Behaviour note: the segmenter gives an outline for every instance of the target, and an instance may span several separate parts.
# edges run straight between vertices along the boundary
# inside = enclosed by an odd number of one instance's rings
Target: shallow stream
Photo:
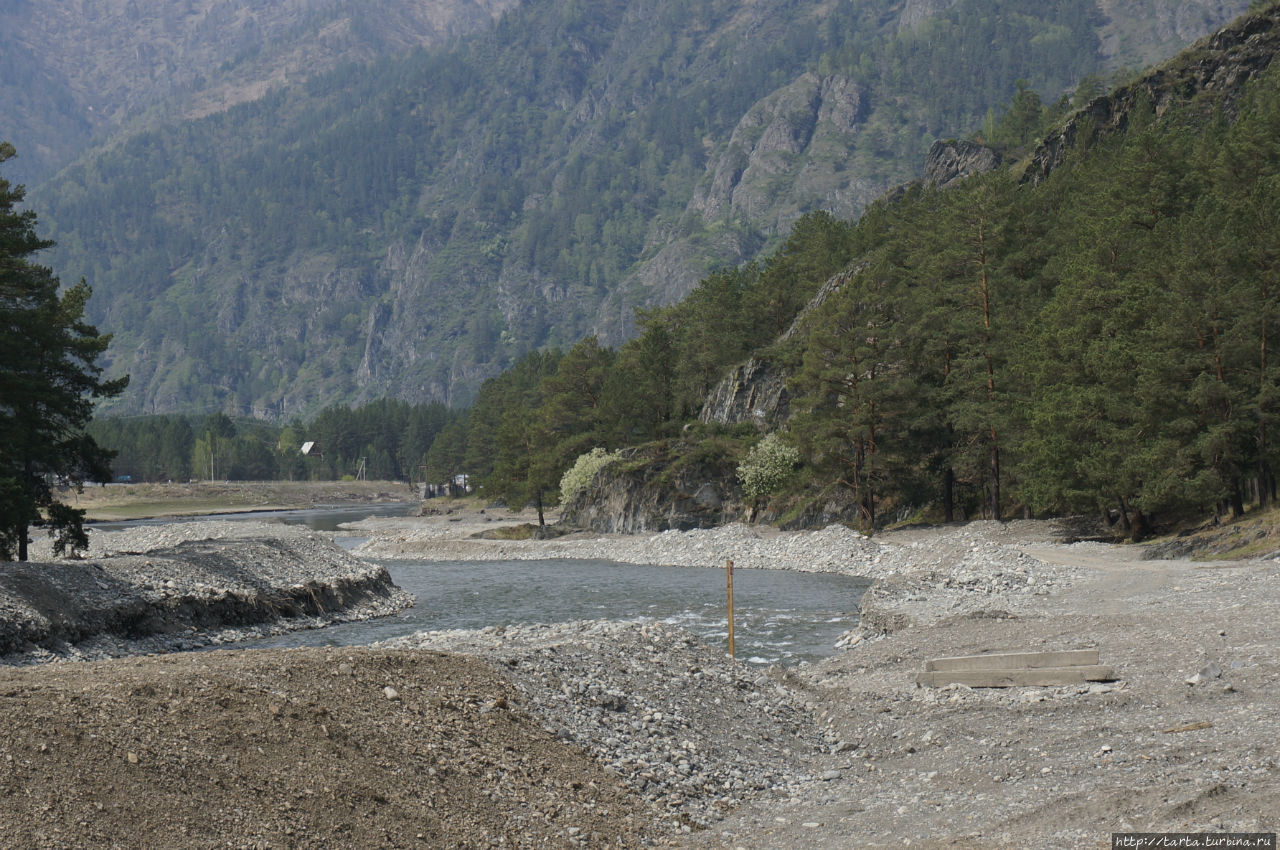
[[[425,630],[472,629],[521,623],[553,623],[584,619],[653,620],[679,625],[712,644],[727,644],[726,575],[719,569],[624,564],[614,562],[561,559],[534,561],[384,562],[396,584],[418,597],[415,606],[395,616],[293,633],[239,645],[253,647],[317,646],[363,644]],[[857,605],[868,582],[840,575],[768,570],[734,570],[735,644],[737,657],[758,664],[792,664],[830,655],[836,638],[857,623]]]
[[[396,584],[413,594],[419,601],[411,608],[392,617],[338,625],[236,644],[234,648],[354,645],[365,644],[426,630],[471,629],[526,623],[554,623],[585,619],[654,620],[681,626],[711,644],[727,646],[726,575],[719,569],[623,564],[609,561],[559,559],[535,561],[383,561]],[[856,625],[858,605],[868,581],[841,575],[771,570],[734,570],[735,644],[737,657],[758,664],[792,664],[831,655],[836,637]],[[193,517],[189,520],[277,520],[332,534],[337,543],[351,549],[365,538],[349,536],[340,526],[372,516],[402,516],[417,505],[385,504]],[[98,524],[104,530],[179,519],[160,519]]]

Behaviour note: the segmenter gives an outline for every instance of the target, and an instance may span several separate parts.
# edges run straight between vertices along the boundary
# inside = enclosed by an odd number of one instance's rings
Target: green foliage
[[[591,484],[599,471],[620,460],[619,454],[607,452],[604,448],[597,447],[579,456],[573,464],[564,473],[560,480],[559,487],[561,500],[568,502],[581,491]]]
[[[753,500],[767,496],[781,489],[802,459],[799,450],[782,442],[775,431],[767,435],[749,451],[745,459],[737,468],[737,476],[747,497]]]
[[[24,197],[24,190],[0,178],[0,558],[27,560],[30,526],[48,525],[57,553],[88,546],[82,527],[84,512],[61,503],[54,495],[54,484],[80,488],[86,480],[107,481],[111,455],[83,430],[91,417],[94,401],[120,394],[128,380],[103,381],[98,360],[110,341],[82,318],[91,292],[83,280],[61,292],[59,281],[47,268],[33,264],[31,257],[52,244],[36,235],[36,214],[16,209]],[[0,165],[16,154],[12,145],[0,141]]]
[[[422,468],[429,465],[428,454],[440,433],[451,429],[455,432],[465,421],[465,415],[436,403],[415,406],[400,401],[381,401],[355,408],[336,406],[323,411],[309,424],[297,422],[282,428],[259,420],[233,420],[221,412],[198,419],[176,416],[98,417],[86,429],[98,442],[117,453],[114,465],[117,474],[138,481],[188,480],[193,477],[233,480],[274,480],[337,479],[345,475],[354,476],[363,457],[367,479],[446,481],[455,471],[425,477]],[[306,440],[319,443],[323,458],[303,458],[299,449]]]
[[[851,490],[870,522],[876,500],[919,505],[924,499],[997,518],[1017,504],[1041,512],[1116,508],[1137,535],[1153,515],[1211,508],[1242,510],[1247,491],[1265,503],[1275,495],[1273,420],[1278,377],[1270,352],[1276,343],[1276,159],[1280,109],[1278,77],[1271,74],[1253,86],[1235,123],[1173,111],[1160,120],[1139,105],[1126,133],[1071,161],[1039,187],[1017,187],[1000,174],[970,180],[953,191],[914,191],[858,224],[870,247],[850,283],[809,320],[804,363],[793,384],[801,395],[792,428],[812,467]]]
[[[639,314],[642,333],[615,352],[601,346],[595,337],[588,337],[563,354],[556,350],[526,354],[508,371],[485,382],[465,420],[443,430],[427,452],[430,471],[437,481],[464,471],[482,483],[485,493],[518,507],[541,498],[552,499],[557,481],[562,502],[585,483],[574,470],[585,476],[597,457],[611,464],[619,459],[610,449],[663,439],[687,429],[706,393],[727,368],[755,348],[773,343],[780,327],[785,330],[827,277],[844,265],[853,254],[852,227],[822,212],[800,218],[788,239],[761,264],[711,273],[679,306]],[[741,451],[737,441],[704,434],[670,468],[677,472],[683,463],[728,464]]]
[[[493,31],[445,49],[422,50],[339,69],[205,118],[151,127],[75,164],[40,189],[59,247],[57,267],[95,280],[94,320],[117,332],[115,360],[137,376],[118,412],[156,409],[153,400],[182,410],[272,410],[308,416],[327,403],[386,395],[467,403],[480,383],[531,350],[567,345],[598,326],[609,298],[651,306],[655,295],[631,283],[660,246],[687,238],[710,269],[776,246],[779,223],[853,193],[856,204],[915,174],[932,139],[975,131],[988,109],[1001,109],[1024,76],[1024,95],[1065,92],[1098,66],[1095,3],[1079,0],[1030,8],[1024,2],[963,0],[911,29],[899,29],[895,6],[878,0],[739,6],[711,0],[635,4],[618,0],[570,5],[534,0],[512,8]],[[754,208],[704,220],[689,205],[748,109],[812,70],[846,77],[857,98],[857,131],[841,151],[806,151],[797,156],[831,172],[830,185],[779,186]],[[724,313],[718,348],[697,350],[657,407],[687,409],[718,367],[751,346],[752,322],[770,323],[776,336],[798,305],[773,295],[769,277],[794,268],[789,259],[779,268],[725,272],[762,278],[756,310]],[[401,351],[378,364],[380,329],[394,322]],[[839,240],[843,223],[810,221]],[[618,340],[627,323],[617,318],[606,329]],[[400,256],[415,257],[410,286]]]
[[[917,186],[870,209],[855,226],[818,216],[801,220],[778,252],[760,262],[712,273],[679,305],[640,315],[642,333],[594,371],[591,415],[572,417],[558,438],[543,430],[542,460],[563,470],[574,455],[547,446],[601,446],[578,460],[584,465],[623,445],[669,446],[661,477],[708,454],[740,457],[739,476],[750,499],[776,492],[796,457],[772,436],[746,456],[711,437],[670,439],[690,430],[702,398],[727,367],[761,350],[795,366],[789,434],[809,474],[804,492],[853,505],[867,527],[883,523],[887,511],[938,505],[944,517],[1003,517],[1016,510],[1043,512],[1118,510],[1132,533],[1141,536],[1152,517],[1215,507],[1240,512],[1247,493],[1265,502],[1275,497],[1275,425],[1280,373],[1275,362],[1280,219],[1280,71],[1253,86],[1234,124],[1172,110],[1161,120],[1139,103],[1127,131],[1077,155],[1040,186],[1018,185],[1006,171],[977,177],[946,191]],[[546,422],[553,381],[512,378],[487,383],[511,387],[492,415]],[[775,340],[826,277],[841,270],[824,302],[805,316],[785,345]]]
[[[130,418],[96,418],[89,423],[86,431],[101,445],[110,447],[116,454],[112,465],[117,474],[138,481],[188,480],[194,476],[192,461],[195,436],[191,423],[185,416],[161,416]]]

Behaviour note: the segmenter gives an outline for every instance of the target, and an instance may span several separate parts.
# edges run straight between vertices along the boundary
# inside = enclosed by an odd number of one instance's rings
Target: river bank
[[[828,660],[781,673],[777,684],[801,702],[832,743],[824,749],[795,748],[795,770],[813,781],[763,791],[709,828],[678,840],[687,847],[834,848],[881,846],[1041,846],[1108,847],[1112,831],[1275,831],[1280,803],[1280,772],[1273,744],[1280,736],[1280,651],[1271,635],[1280,606],[1280,568],[1274,560],[1214,561],[1148,560],[1145,548],[1072,541],[1077,530],[1054,522],[984,523],[887,533],[870,540],[844,528],[793,534],[737,525],[711,530],[625,536],[573,536],[547,541],[475,540],[460,532],[476,516],[459,518],[452,533],[439,523],[376,519],[360,523],[371,538],[360,550],[385,557],[448,558],[612,557],[627,562],[714,566],[729,558],[742,566],[844,572],[876,579],[861,606],[861,625],[842,637],[843,651]],[[1116,681],[1076,686],[1003,689],[917,686],[915,678],[927,658],[1004,651],[1095,648],[1116,673]]]
[[[65,491],[58,496],[73,507],[85,510],[89,522],[101,522],[263,511],[308,509],[323,506],[388,503],[410,501],[415,495],[411,487],[403,482],[369,481],[323,481],[239,482],[194,481],[161,483],[115,483],[102,486],[87,485],[81,492]]]
[[[843,528],[791,535],[747,526],[630,537],[576,535],[548,541],[475,540],[470,533],[526,518],[475,510],[431,517],[361,522],[368,554],[398,550],[411,559],[578,557],[713,566],[730,557],[743,566],[837,571],[877,579],[863,600],[861,625],[841,638],[842,650],[826,661],[790,668],[754,669],[668,625],[603,621],[416,635],[370,649],[177,654],[140,662],[45,666],[10,672],[31,678],[0,681],[0,721],[16,728],[4,751],[24,768],[22,785],[44,796],[0,826],[43,830],[28,846],[73,846],[127,821],[127,803],[111,794],[115,822],[90,807],[104,792],[94,780],[60,791],[58,765],[80,761],[109,775],[141,765],[156,788],[209,796],[225,843],[305,846],[299,828],[339,846],[601,846],[601,842],[705,848],[849,848],[873,846],[1109,846],[1111,831],[1275,831],[1280,802],[1280,770],[1273,746],[1280,734],[1280,652],[1271,633],[1280,605],[1280,571],[1275,561],[1197,562],[1143,560],[1135,548],[1068,542],[1070,530],[1047,522],[983,523],[865,537]],[[995,651],[1096,648],[1117,680],[1078,686],[996,689],[917,687],[914,677],[928,658]],[[92,739],[50,734],[1,712],[47,712],[46,729],[74,728],[101,686],[133,714],[172,709],[159,760],[130,749],[129,729],[105,725],[106,751]],[[452,832],[337,831],[360,813],[406,797],[411,786],[419,798],[459,807]],[[289,670],[285,686],[236,689],[228,711],[201,682],[272,665]],[[336,728],[388,753],[364,783],[349,790],[334,783],[358,750],[333,743]],[[318,807],[306,794],[228,795],[224,787],[274,789],[288,760],[307,763],[300,784],[330,804]],[[119,551],[173,532],[159,526],[94,536],[100,551]],[[522,775],[566,776],[591,769],[561,788],[559,809],[520,784]],[[297,747],[269,736],[281,716],[302,725]],[[222,785],[201,787],[192,766],[218,764]],[[335,689],[366,666],[381,673]],[[533,736],[511,745],[504,723]],[[412,740],[466,745],[425,751]],[[429,683],[452,694],[420,700]],[[210,846],[196,832],[183,846]],[[368,729],[351,710],[371,711]]]
[[[89,559],[0,564],[0,664],[23,664],[57,660],[88,660],[191,649],[295,630],[384,616],[412,605],[412,597],[395,587],[384,568],[356,559],[327,539],[302,528],[272,524],[223,521],[146,526],[115,533],[92,533]]]

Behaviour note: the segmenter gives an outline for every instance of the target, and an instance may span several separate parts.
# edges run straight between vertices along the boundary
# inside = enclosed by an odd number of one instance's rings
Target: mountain
[[[933,147],[928,176],[872,204],[855,223],[808,215],[792,231],[783,247],[754,265],[707,277],[683,302],[647,315],[642,333],[593,374],[599,393],[584,393],[583,347],[538,373],[526,362],[483,387],[465,427],[437,437],[428,458],[460,458],[489,494],[562,490],[567,522],[626,531],[717,525],[749,514],[795,528],[850,522],[870,530],[895,522],[1076,514],[1100,517],[1127,538],[1272,504],[1278,499],[1280,374],[1274,353],[1280,337],[1280,4],[1272,2],[1144,73],[1056,118],[1039,141],[994,151],[971,142],[941,141]],[[996,139],[1016,138],[1021,110],[1014,105],[994,128]],[[509,425],[528,422],[536,438]]]
[[[0,108],[7,137],[23,154],[13,179],[35,181],[68,163],[96,141],[100,143],[128,128],[197,117],[260,98],[272,87],[298,83],[341,64],[364,62],[409,48],[445,43],[488,27],[517,0],[433,0],[411,3],[400,0],[369,0],[355,7],[332,0],[113,0],[106,2],[39,3],[34,0],[9,0],[0,7]]]
[[[50,260],[63,278],[87,277],[95,288],[92,319],[115,335],[110,368],[134,376],[118,412],[212,411],[282,419],[313,412],[324,404],[389,396],[464,405],[482,382],[531,349],[573,342],[590,332],[615,345],[634,333],[634,308],[674,302],[717,266],[732,265],[775,248],[802,213],[822,208],[848,218],[893,185],[915,176],[933,140],[970,134],[997,118],[1022,80],[1052,103],[1133,58],[1172,50],[1243,10],[1244,2],[1025,3],[966,0],[801,0],[785,4],[742,4],[719,0],[604,0],[594,3],[531,0],[507,9],[496,26],[443,46],[394,51],[389,32],[349,23],[347,44],[378,46],[333,52],[334,66],[299,64],[304,81],[270,87],[262,97],[239,79],[270,80],[286,58],[312,54],[288,45],[323,41],[324,21],[344,7],[294,4],[293,27],[224,71],[219,64],[193,94],[138,89],[138,102],[164,102],[166,111],[118,120],[118,134],[30,192],[59,247]]]

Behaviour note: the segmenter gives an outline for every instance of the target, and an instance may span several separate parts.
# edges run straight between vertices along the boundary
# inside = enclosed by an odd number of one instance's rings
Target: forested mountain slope
[[[591,352],[591,340],[554,363],[532,358],[483,388],[466,428],[443,429],[430,454],[484,472],[496,492],[578,489],[566,515],[592,523],[616,518],[593,507],[658,501],[632,528],[725,521],[752,507],[785,524],[818,525],[845,520],[870,528],[914,516],[931,520],[1101,511],[1135,538],[1188,517],[1241,513],[1277,499],[1280,306],[1280,4],[1271,4],[1151,71],[1082,106],[1032,152],[1011,150],[1002,167],[942,187],[920,181],[869,207],[855,224],[808,216],[765,262],[708,277],[683,302],[647,316],[643,333],[598,369],[598,405],[569,368]],[[583,445],[623,451],[591,460],[600,475],[556,478]],[[749,354],[753,356],[709,395],[706,380]],[[533,440],[511,427],[515,422],[535,422]],[[540,447],[523,467],[520,445]],[[790,395],[785,410],[775,402],[779,385]],[[714,398],[696,424],[698,398]],[[778,322],[761,320],[776,305]]]
[[[0,127],[22,156],[14,165],[12,179],[35,182],[68,162],[96,139],[100,143],[125,128],[199,116],[262,97],[271,87],[298,83],[342,63],[363,62],[411,47],[444,43],[487,27],[517,0],[363,0],[358,5],[322,0],[102,0],[50,3],[33,0],[8,0],[0,6]]]
[[[990,127],[1023,78],[1049,102],[1098,87],[1089,75],[1162,46],[1168,48],[1242,10],[1245,3],[1147,3],[812,0],[783,5],[705,0],[573,3],[529,0],[508,12],[495,29],[448,48],[414,51],[336,70],[202,118],[164,123],[122,140],[36,188],[31,197],[60,245],[53,264],[65,279],[86,275],[96,288],[93,320],[115,334],[112,369],[134,376],[119,411],[215,410],[287,419],[335,401],[385,396],[466,403],[480,383],[527,351],[596,333],[614,345],[632,334],[634,307],[674,302],[715,266],[740,262],[776,245],[804,211],[824,209],[849,218],[889,187],[916,174],[930,141]]]
[[[1202,43],[1145,78],[1089,105],[1074,120],[1074,145],[1057,148],[1055,169],[1022,171],[1019,163],[943,191],[921,187],[863,217],[858,234],[868,246],[845,285],[804,321],[803,343],[778,354],[796,365],[789,436],[811,465],[809,493],[842,494],[869,525],[884,507],[935,505],[948,520],[954,510],[998,518],[1014,510],[1045,512],[1109,509],[1136,538],[1155,520],[1217,509],[1239,515],[1249,502],[1266,504],[1276,498],[1277,339],[1280,139],[1280,11],[1272,10]],[[1094,134],[1100,113],[1115,117],[1110,133]],[[1033,166],[1050,160],[1043,148],[1030,160]]]

